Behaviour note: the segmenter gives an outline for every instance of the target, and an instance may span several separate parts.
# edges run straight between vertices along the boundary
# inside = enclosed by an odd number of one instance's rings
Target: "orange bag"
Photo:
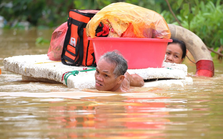
[[[98,12],[88,23],[86,29],[88,37],[89,36],[92,38],[96,37],[95,34],[96,30],[101,22],[106,25],[109,26],[110,30],[108,37],[122,37],[149,38],[157,38],[168,39],[171,37],[171,33],[169,29],[168,25],[165,20],[161,15],[156,12],[142,7],[127,3],[123,2],[116,2],[118,3],[113,3],[105,7]]]
[[[48,50],[47,56],[48,56],[50,60],[58,61],[61,60],[61,56],[63,48],[65,38],[68,27],[67,26],[67,22],[64,23],[57,28],[56,28],[52,34],[51,40],[50,42],[50,46]]]

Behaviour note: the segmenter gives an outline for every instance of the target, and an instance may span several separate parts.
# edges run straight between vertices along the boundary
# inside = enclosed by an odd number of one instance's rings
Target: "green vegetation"
[[[207,0],[203,1],[199,0],[178,0],[174,5],[173,3],[172,8],[177,17],[180,21],[183,27],[188,29],[190,30],[199,36],[208,47],[211,47],[215,49],[223,45],[223,2],[220,1],[222,0]],[[164,18],[170,21],[171,16],[169,16],[165,18],[164,14]],[[174,0],[168,0],[171,2]],[[174,22],[170,22],[168,23],[172,23]],[[175,24],[177,24],[176,21]]]
[[[223,44],[223,2],[219,0],[168,0],[173,11],[179,21],[178,23],[171,13],[166,0],[0,0],[0,15],[4,17],[7,22],[4,28],[19,28],[24,29],[22,21],[28,21],[32,27],[44,28],[48,28],[55,27],[61,24],[67,20],[69,9],[101,9],[111,3],[116,2],[126,2],[141,6],[155,11],[161,14],[169,24],[175,24],[179,25],[179,23],[185,28],[189,29],[200,37],[205,43],[209,47],[213,47],[215,50]]]
[[[28,21],[31,25],[32,26],[37,26],[44,27],[42,26],[50,27],[54,27],[66,21],[69,10],[70,9],[74,8],[73,0],[0,0],[0,15],[4,17],[7,22],[7,23],[6,27],[10,28],[13,27],[17,27],[20,21]]]

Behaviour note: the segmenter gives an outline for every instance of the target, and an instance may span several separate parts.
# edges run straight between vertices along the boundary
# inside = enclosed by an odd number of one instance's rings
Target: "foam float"
[[[65,73],[72,71],[81,71],[84,69],[91,69],[91,67],[87,67],[69,66],[62,64],[61,61],[54,61],[50,60],[46,54],[40,55],[26,55],[9,57],[4,59],[3,63],[4,69],[12,72],[18,74],[22,75],[23,80],[47,81],[45,82],[53,81],[62,83],[70,88],[76,88],[81,89],[88,88],[86,89],[95,88],[95,82],[94,75],[95,71],[80,72],[75,76],[72,75],[67,78],[66,83],[63,78]],[[143,77],[143,79],[147,81],[143,87],[150,87],[178,85],[183,86],[189,84],[193,84],[193,81],[191,77],[187,77],[187,66],[183,64],[179,64],[167,63],[164,62],[162,68],[156,68],[134,69],[128,69],[128,71],[131,75],[135,73]]]

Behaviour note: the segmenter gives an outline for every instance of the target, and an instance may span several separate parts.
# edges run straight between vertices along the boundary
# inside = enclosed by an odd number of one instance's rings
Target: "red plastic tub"
[[[139,69],[152,67],[153,68],[161,68],[165,55],[168,42],[172,42],[172,40],[170,39],[165,39],[145,38],[117,38],[102,37],[98,37],[94,38],[89,38],[89,40],[92,40],[96,59],[96,64],[101,56],[105,53],[109,51],[118,50],[128,62],[128,68],[131,69]]]

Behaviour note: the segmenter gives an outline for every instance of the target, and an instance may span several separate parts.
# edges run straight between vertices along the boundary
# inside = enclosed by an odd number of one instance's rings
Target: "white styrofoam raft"
[[[3,62],[4,68],[9,71],[22,75],[28,79],[27,77],[39,79],[46,79],[56,81],[65,84],[65,80],[62,81],[62,76],[63,78],[64,73],[71,71],[77,70],[90,69],[90,67],[86,67],[68,66],[63,64],[59,61],[50,61],[46,54],[41,55],[30,55],[16,56],[5,58]],[[178,85],[183,86],[186,84],[192,84],[193,82],[192,78],[187,77],[187,65],[182,64],[163,63],[163,68],[158,68],[136,69],[130,69],[127,71],[131,74],[136,73],[142,77],[146,80],[155,79],[175,79],[171,80],[165,81],[167,80],[148,82],[145,83],[144,87],[150,87],[164,85],[170,86],[173,85]],[[71,88],[81,88],[79,89],[88,88],[95,88],[95,82],[94,75],[95,71],[90,71],[86,72],[81,72],[76,76],[70,76],[67,80],[67,86]]]

